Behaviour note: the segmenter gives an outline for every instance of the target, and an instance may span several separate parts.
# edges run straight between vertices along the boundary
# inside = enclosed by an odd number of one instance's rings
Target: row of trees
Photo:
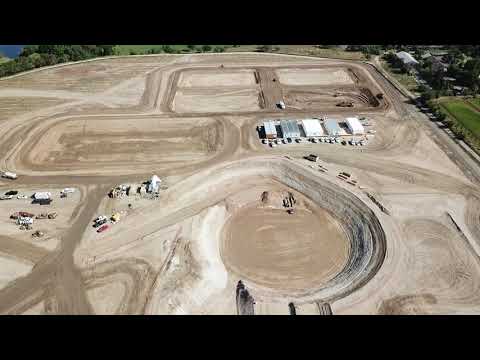
[[[147,54],[158,54],[162,53],[173,54],[177,54],[182,53],[186,51],[199,52],[197,53],[204,52],[209,52],[211,51],[219,53],[225,51],[225,47],[221,46],[217,46],[213,48],[211,45],[187,45],[187,50],[185,49],[181,50],[173,48],[171,45],[163,45],[159,48],[153,48],[146,51]],[[129,55],[137,55],[136,51],[131,51]]]
[[[114,55],[114,45],[29,45],[24,48],[18,58],[4,63],[0,64],[0,77],[7,76],[45,66],[53,65],[66,62],[83,60],[97,57]]]

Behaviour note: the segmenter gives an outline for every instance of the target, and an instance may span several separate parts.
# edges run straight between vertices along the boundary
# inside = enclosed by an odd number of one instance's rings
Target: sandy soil
[[[54,190],[68,186],[79,188],[78,198],[56,199],[49,208],[59,212],[58,219],[36,221],[49,236],[33,241],[29,232],[21,233],[7,218],[13,210],[38,211],[22,200],[0,201],[0,247],[3,277],[0,293],[0,313],[123,314],[236,314],[235,286],[242,279],[255,300],[255,314],[290,314],[288,303],[293,302],[298,314],[319,314],[328,302],[335,314],[450,314],[479,312],[480,246],[480,170],[466,159],[457,148],[433,131],[414,107],[371,66],[356,62],[268,54],[240,53],[132,57],[100,60],[42,70],[0,81],[0,169],[18,172],[17,181],[0,180],[1,189]],[[325,115],[340,119],[347,116],[368,116],[377,132],[367,147],[303,143],[268,148],[259,141],[256,126],[266,119],[320,117]],[[124,183],[141,183],[156,172],[168,186],[156,200],[133,198],[114,200],[105,198],[110,187]],[[109,215],[122,210],[126,215],[103,234],[96,233],[91,221],[98,215]],[[280,207],[283,191],[293,192],[299,200],[296,213],[289,215]],[[344,170],[359,182],[352,186],[336,176]],[[260,203],[259,195],[268,190],[276,206]],[[337,108],[334,101],[352,99],[354,108]],[[321,156],[317,165],[302,158],[312,152]],[[370,96],[383,92],[385,99],[375,106]],[[288,104],[284,111],[275,105],[282,97]]]
[[[353,85],[353,81],[349,75],[348,72],[342,69],[328,68],[323,69],[284,69],[276,70],[277,75],[281,83],[287,85]]]
[[[322,284],[329,280],[343,269],[348,258],[349,244],[335,220],[323,210],[299,207],[294,216],[287,214],[284,208],[265,208],[256,203],[243,208],[234,215],[225,226],[224,233],[225,238],[222,245],[222,254],[225,264],[241,278],[256,282],[264,286],[283,288],[305,289],[315,284]]]
[[[32,269],[33,265],[2,256],[0,256],[0,289],[4,288],[8,284],[15,279],[23,276],[29,273]]]
[[[178,86],[183,88],[196,87],[208,87],[229,86],[248,87],[255,86],[255,80],[253,70],[243,69],[238,70],[223,70],[222,72],[214,71],[200,71],[202,70],[182,72],[178,81]]]
[[[193,91],[183,90],[177,90],[174,101],[172,105],[172,110],[178,113],[194,113],[217,112],[235,112],[260,110],[259,101],[259,94],[257,89],[230,89],[226,90],[217,90],[209,94],[204,91],[198,94],[198,90]]]

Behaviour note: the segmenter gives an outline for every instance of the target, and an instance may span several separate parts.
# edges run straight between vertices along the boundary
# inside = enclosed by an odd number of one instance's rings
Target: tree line
[[[114,45],[28,45],[23,49],[21,53],[16,59],[0,64],[0,77],[3,77],[45,66],[48,66],[71,61],[78,61],[98,57],[114,55]]]

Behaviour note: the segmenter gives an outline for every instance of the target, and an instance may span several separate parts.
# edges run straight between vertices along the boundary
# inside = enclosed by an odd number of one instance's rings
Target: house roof
[[[404,64],[418,64],[418,62],[411,54],[407,52],[402,51],[395,54]]]

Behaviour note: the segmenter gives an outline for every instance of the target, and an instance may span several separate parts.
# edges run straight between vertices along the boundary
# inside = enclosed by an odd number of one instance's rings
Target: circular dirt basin
[[[258,206],[256,204],[242,208],[229,219],[223,229],[223,238],[221,254],[224,263],[230,270],[241,278],[275,290],[286,291],[300,291],[323,285],[341,272],[347,263],[350,251],[350,243],[344,231],[338,222],[325,210],[313,204],[308,204],[307,208],[295,210],[294,214],[288,214],[285,209]]]

